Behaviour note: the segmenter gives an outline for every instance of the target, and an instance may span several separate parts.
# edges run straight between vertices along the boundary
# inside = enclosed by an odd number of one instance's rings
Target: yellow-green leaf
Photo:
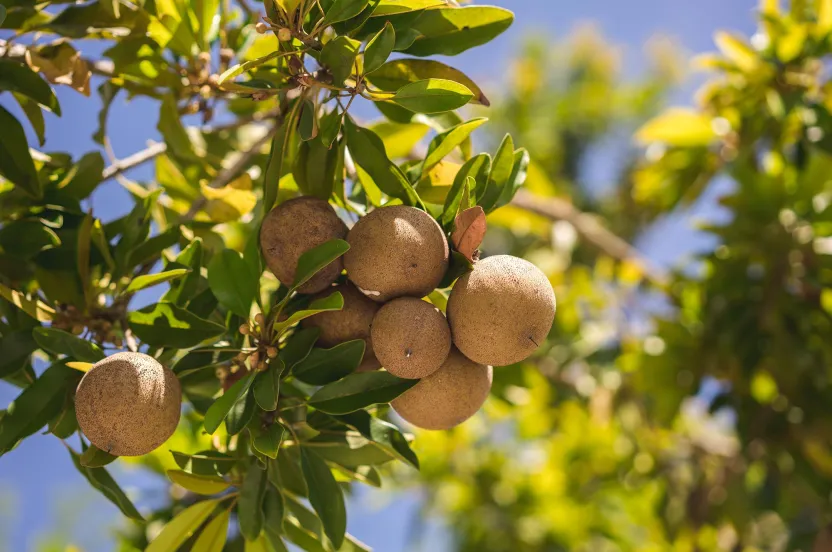
[[[40,321],[51,321],[56,313],[56,311],[38,299],[30,299],[20,292],[12,289],[0,283],[0,296],[28,314],[30,316]]]
[[[224,546],[226,542],[230,515],[230,510],[225,510],[209,522],[205,527],[195,542],[192,550],[196,552],[222,552]]]
[[[212,188],[205,184],[201,185],[202,193],[208,201],[204,210],[213,222],[227,222],[236,220],[248,213],[255,207],[257,200],[256,196],[252,190],[252,181],[248,173],[245,173],[223,188]]]
[[[226,490],[232,485],[220,477],[216,476],[202,475],[196,475],[180,470],[169,470],[167,473],[169,479],[180,486],[190,491],[198,494],[209,495],[217,494]]]
[[[213,511],[220,500],[206,500],[195,504],[187,508],[175,516],[162,530],[144,551],[146,552],[169,552],[177,550],[187,539],[191,537]]]
[[[394,92],[404,85],[426,79],[445,79],[461,84],[470,90],[473,94],[472,102],[488,106],[490,102],[476,83],[461,71],[436,60],[408,58],[388,61],[366,77],[370,82],[382,90]]]
[[[72,362],[66,362],[65,365],[71,368],[82,372],[86,372],[90,370],[93,365],[92,363],[84,362],[70,361]]]
[[[724,56],[734,63],[739,69],[747,73],[751,73],[758,67],[760,60],[758,56],[751,46],[742,40],[735,36],[726,32],[720,31],[714,34],[714,40],[717,46]]]
[[[376,133],[383,142],[387,155],[390,159],[394,159],[406,157],[411,154],[416,145],[424,138],[430,129],[430,127],[421,123],[411,123],[401,124],[385,120],[370,127],[371,130]]]
[[[689,147],[694,146],[705,146],[712,142],[716,137],[709,118],[692,110],[681,108],[671,108],[644,124],[635,134],[636,139],[643,143],[663,142],[673,146]]]

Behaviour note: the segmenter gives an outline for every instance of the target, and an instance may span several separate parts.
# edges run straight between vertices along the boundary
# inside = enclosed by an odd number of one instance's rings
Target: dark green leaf
[[[248,318],[252,304],[255,300],[257,292],[257,280],[260,276],[251,272],[249,266],[235,250],[225,249],[214,255],[208,265],[208,281],[212,291],[220,304],[236,314],[244,318]]]
[[[256,434],[253,439],[252,444],[260,453],[272,459],[277,458],[280,445],[283,439],[285,430],[279,423],[274,423],[263,429],[258,429]]]
[[[264,507],[265,523],[264,528],[267,536],[272,546],[279,550],[282,543],[280,539],[283,532],[283,525],[285,514],[285,506],[282,494],[279,489],[273,486],[269,486],[264,500]],[[276,541],[281,543],[275,546]]]
[[[90,445],[79,458],[80,465],[87,468],[100,468],[116,460],[118,457],[112,455],[105,451],[99,449],[93,445]]]
[[[432,140],[423,164],[422,171],[423,175],[437,164],[454,150],[466,141],[474,130],[486,122],[488,118],[476,118],[459,124],[446,131],[439,134]]]
[[[416,384],[419,380],[407,380],[396,377],[388,372],[378,371],[351,374],[336,382],[326,385],[313,394],[309,401],[310,405],[321,411],[334,414],[346,414],[379,403],[388,403]]]
[[[322,523],[326,534],[336,550],[340,548],[343,542],[346,531],[346,512],[343,494],[329,468],[323,460],[305,447],[301,447],[301,464],[303,473],[309,488],[309,497],[310,503],[318,515]]]
[[[473,97],[473,93],[465,86],[456,82],[443,79],[430,78],[405,85],[398,89],[390,101],[409,110],[419,113],[438,113],[457,109],[467,104]]]
[[[40,146],[43,146],[45,141],[45,123],[42,110],[35,101],[19,93],[13,93],[14,98],[16,99],[22,110],[28,119],[38,139]]]
[[[362,338],[342,343],[329,349],[316,348],[301,362],[297,364],[293,370],[295,377],[302,381],[315,385],[324,385],[337,380],[353,372],[359,366],[364,355],[366,343]]]
[[[307,141],[316,137],[318,133],[318,126],[316,109],[314,103],[309,100],[304,100],[301,109],[298,131],[300,137],[302,141]]]
[[[128,321],[131,329],[136,336],[147,344],[158,347],[190,348],[197,345],[203,341],[220,335],[225,332],[225,327],[199,317],[194,314],[171,303],[157,303],[128,314]]]
[[[7,11],[5,7],[6,6],[0,6],[0,23],[1,25],[4,21],[6,17]]]
[[[31,196],[39,199],[43,196],[36,169],[28,148],[28,144],[24,130],[15,117],[0,105],[0,126],[3,130],[0,134],[0,148],[4,153],[0,157],[0,174]]]
[[[66,366],[62,363],[54,363],[43,374],[27,387],[22,392],[7,409],[6,413],[0,422],[0,455],[4,454],[10,450],[22,439],[34,433],[44,426],[59,413],[62,407],[64,394],[69,386],[76,385],[80,377],[80,373]]]
[[[243,480],[237,509],[240,532],[247,541],[255,541],[262,531],[264,520],[263,504],[268,481],[266,471],[260,468],[256,460],[251,462]]]
[[[342,115],[337,109],[332,109],[321,118],[320,125],[320,132],[319,137],[322,143],[328,150],[332,145],[336,140],[341,129]]]
[[[190,159],[196,157],[191,141],[181,121],[176,102],[173,96],[169,95],[164,98],[161,106],[157,128],[163,137],[168,147],[168,152],[180,158]]]
[[[298,261],[294,282],[292,286],[293,290],[299,288],[321,270],[349,250],[349,245],[345,240],[335,239],[324,243],[303,253],[300,257]]]
[[[102,145],[106,136],[106,123],[110,108],[115,97],[121,88],[109,81],[105,81],[98,89],[98,93],[101,98],[102,106],[98,115],[98,128],[93,135],[93,140]]]
[[[42,251],[60,246],[62,242],[54,230],[44,225],[40,221],[28,219],[30,220],[20,220],[6,223],[0,230],[0,247],[6,253],[22,259],[30,259]]]
[[[379,69],[389,57],[393,50],[396,40],[395,31],[389,20],[385,25],[368,43],[364,52],[364,70],[365,74],[371,73]]]
[[[491,104],[477,84],[461,71],[436,60],[430,60],[409,58],[393,60],[384,64],[373,73],[367,77],[370,82],[382,90],[390,92],[395,92],[405,85],[426,79],[443,79],[453,81],[464,86],[473,93],[472,102],[487,106]]]
[[[237,399],[232,406],[225,419],[226,430],[229,435],[238,435],[249,423],[253,419],[256,409],[256,402],[252,392],[249,390]]]
[[[512,24],[514,16],[512,12],[503,8],[487,6],[468,6],[459,8],[449,8],[423,10],[412,27],[421,34],[405,51],[410,54],[422,57],[433,55],[456,55],[471,48],[488,42],[503,32]]]
[[[295,365],[302,361],[307,357],[318,338],[320,331],[318,327],[313,327],[296,331],[288,339],[279,354],[284,366],[284,370],[291,371]]]
[[[462,200],[466,190],[466,179],[471,176],[476,183],[486,182],[491,166],[491,159],[489,155],[485,153],[481,153],[467,161],[459,170],[456,176],[446,199],[440,221],[446,230],[450,230],[459,211]]]
[[[273,411],[277,409],[281,375],[283,371],[283,365],[280,357],[270,360],[268,368],[264,371],[257,375],[253,385],[253,393],[257,403],[260,408],[266,411]]]
[[[34,339],[42,349],[58,355],[65,355],[79,361],[94,363],[106,357],[98,346],[93,343],[80,338],[65,331],[53,328],[41,327],[34,329],[33,334]]]
[[[275,461],[269,462],[269,476],[270,480],[277,488],[286,490],[295,495],[305,497],[308,495],[308,489],[301,470],[299,447],[288,447],[281,452]]]
[[[337,87],[343,87],[345,81],[353,71],[355,61],[360,49],[361,42],[345,36],[337,36],[325,44],[320,55],[320,60],[323,65],[328,68],[333,78],[332,84]]]
[[[139,276],[132,280],[125,291],[128,293],[134,292],[176,279],[180,278],[188,273],[189,269],[173,269],[164,272]]]
[[[28,330],[23,330],[8,333],[0,338],[0,378],[6,377],[16,372],[24,367],[28,361],[31,354],[39,347],[32,336],[32,332]]]
[[[173,283],[163,297],[163,301],[174,303],[178,306],[184,307],[194,294],[196,292],[200,277],[200,269],[202,265],[203,248],[201,239],[196,239],[189,244],[186,248],[182,250],[176,258],[175,263],[187,267],[190,271],[180,280]]]
[[[442,280],[438,286],[439,289],[449,288],[459,277],[473,268],[471,261],[464,255],[458,251],[452,250],[448,269]]]
[[[334,311],[341,310],[344,304],[343,297],[340,292],[335,292],[324,298],[317,299],[311,303],[307,309],[295,312],[284,321],[275,325],[275,331],[279,333],[301,320],[322,312],[329,311]]]
[[[104,162],[103,158],[99,152],[93,152],[84,155],[70,170],[59,186],[62,191],[79,200],[87,198],[102,181],[102,175],[104,168]]]
[[[206,450],[192,455],[174,451],[171,451],[177,464],[184,471],[198,475],[226,475],[238,460],[225,454],[212,450]]]
[[[338,168],[343,166],[341,157],[343,148],[337,147],[328,149],[322,140],[312,140],[301,144],[295,161],[293,173],[298,186],[305,195],[310,195],[327,201],[333,193]]]
[[[501,207],[510,203],[517,191],[525,182],[530,159],[528,151],[524,148],[520,148],[514,152],[512,170],[506,185],[503,188],[500,196],[495,204],[494,209]]]
[[[6,58],[0,58],[0,89],[21,94],[35,101],[44,108],[60,116],[61,114],[58,100],[48,83],[24,63]]]
[[[359,431],[363,436],[378,444],[390,453],[419,470],[419,462],[417,457],[410,447],[404,436],[398,428],[392,424],[374,417],[365,411],[359,410],[354,412],[336,417],[340,421]]]
[[[357,126],[350,118],[346,117],[344,123],[348,147],[355,163],[362,168],[382,191],[390,197],[401,199],[405,204],[413,206],[421,205],[421,201],[401,169],[388,158],[383,142],[375,133],[368,129]]]
[[[213,434],[219,427],[234,405],[240,400],[244,401],[252,384],[254,378],[254,374],[250,374],[236,382],[213,403],[205,415],[204,422],[204,429],[209,434]]]
[[[326,12],[323,23],[329,25],[350,19],[362,12],[369,2],[369,0],[335,0]]]
[[[81,457],[71,449],[67,447],[71,455],[72,461],[76,468],[88,481],[91,485],[105,496],[109,500],[119,508],[124,515],[131,519],[140,521],[144,521],[144,519],[126,495],[110,475],[104,467],[86,467],[81,464]],[[153,550],[148,547],[148,551]]]
[[[477,194],[477,204],[481,206],[486,213],[491,212],[495,207],[506,186],[508,187],[514,164],[514,144],[510,135],[506,134],[495,155],[487,181],[487,185],[484,188],[481,194]]]
[[[172,247],[178,243],[181,236],[181,232],[179,226],[174,226],[144,241],[133,249],[129,254],[128,263],[129,266],[138,266],[152,261],[158,258],[165,249]]]
[[[60,413],[51,420],[48,427],[49,432],[61,439],[67,439],[78,430],[77,420],[75,410],[74,401],[75,389],[67,389],[65,395],[63,408]]]
[[[353,468],[363,465],[381,465],[392,461],[395,457],[383,448],[353,431],[337,433],[331,430],[325,434],[322,434],[314,439],[305,443],[312,447],[321,458],[348,467]]]

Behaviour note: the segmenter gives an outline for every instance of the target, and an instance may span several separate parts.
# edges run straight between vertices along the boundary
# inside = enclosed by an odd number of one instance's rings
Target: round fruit
[[[387,371],[399,377],[413,379],[425,378],[435,372],[447,358],[451,345],[451,335],[445,316],[433,305],[420,299],[411,297],[402,297],[390,301],[380,308],[373,321],[371,334],[376,356]]]
[[[299,259],[302,254],[311,249],[333,239],[343,239],[347,233],[346,225],[338,217],[327,201],[305,196],[288,200],[270,211],[264,220],[260,232],[260,242],[264,257],[269,268],[281,283],[289,287],[293,284]],[[299,293],[315,293],[324,289],[334,282],[343,269],[343,259],[338,258],[320,271],[298,289]]]
[[[372,350],[364,353],[365,354],[360,364],[355,371],[357,373],[368,372],[377,370],[382,367]]]
[[[349,279],[366,295],[375,301],[382,302],[401,296],[423,297],[435,289],[442,279],[448,267],[449,250],[446,238],[439,224],[429,214],[413,207],[399,205],[376,209],[359,220],[350,231],[347,238],[351,248],[343,258]]]
[[[366,297],[351,284],[346,284],[332,287],[318,294],[322,298],[328,296],[337,291],[341,293],[344,301],[343,310],[323,312],[305,319],[300,323],[304,327],[316,327],[320,330],[318,343],[325,347],[331,347],[344,342],[357,339],[364,339],[367,345],[365,351],[365,358],[372,354],[373,348],[370,338],[372,321],[380,305]]]
[[[96,363],[82,378],[76,391],[75,406],[78,424],[91,443],[100,449],[116,456],[139,456],[149,453],[164,443],[174,432],[179,421],[181,405],[181,389],[176,375],[152,357],[141,353],[124,352],[112,355]]]
[[[439,369],[431,375],[422,379],[413,387],[391,402],[392,406],[401,417],[411,424],[424,429],[435,430],[449,429],[463,422],[475,414],[485,401],[489,393],[492,382],[492,368],[472,361],[464,356],[457,349],[452,348],[447,359]]]
[[[494,366],[508,365],[524,360],[542,343],[551,328],[556,308],[556,299],[551,285],[544,273],[528,261],[508,255],[499,255],[486,258],[477,262],[472,270],[459,278],[451,292],[447,307],[447,313],[454,343],[464,355],[478,362]]]

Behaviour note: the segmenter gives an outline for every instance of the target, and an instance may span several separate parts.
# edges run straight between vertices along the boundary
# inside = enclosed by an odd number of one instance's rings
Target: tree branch
[[[606,228],[593,216],[583,212],[574,207],[570,202],[557,198],[542,198],[523,190],[519,190],[512,201],[512,205],[552,220],[562,220],[570,223],[582,238],[596,247],[609,256],[622,261],[630,261],[639,266],[648,280],[660,287],[666,287],[668,283],[667,275],[642,255],[630,244]]]
[[[154,142],[145,149],[138,152],[124,159],[114,161],[110,166],[106,167],[102,173],[102,181],[116,176],[130,169],[153,159],[167,150],[167,145],[164,143],[156,143]]]

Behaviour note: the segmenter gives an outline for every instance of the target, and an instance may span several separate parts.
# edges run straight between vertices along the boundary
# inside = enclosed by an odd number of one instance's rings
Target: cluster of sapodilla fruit
[[[319,328],[319,345],[329,347],[355,339],[366,340],[365,355],[359,371],[383,368],[398,377],[421,380],[391,403],[396,412],[412,425],[425,429],[449,429],[468,419],[481,407],[490,392],[493,366],[511,365],[528,357],[547,336],[555,316],[556,300],[548,278],[530,262],[504,254],[477,261],[473,269],[456,280],[447,304],[447,317],[424,298],[437,288],[449,267],[449,244],[441,227],[427,212],[404,205],[380,207],[363,217],[349,230],[326,200],[300,196],[280,204],[267,215],[261,227],[260,242],[269,269],[284,285],[292,285],[301,254],[332,239],[345,239],[351,245],[347,253],[321,270],[299,289],[299,293],[326,296],[337,290],[344,298],[343,310],[320,313],[303,321],[302,325]],[[117,353],[95,364],[80,381],[75,400],[79,426],[93,445],[116,456],[135,456],[148,453],[164,443],[174,432],[180,418],[181,388],[174,373],[146,354]],[[345,268],[349,282],[332,286]]]

